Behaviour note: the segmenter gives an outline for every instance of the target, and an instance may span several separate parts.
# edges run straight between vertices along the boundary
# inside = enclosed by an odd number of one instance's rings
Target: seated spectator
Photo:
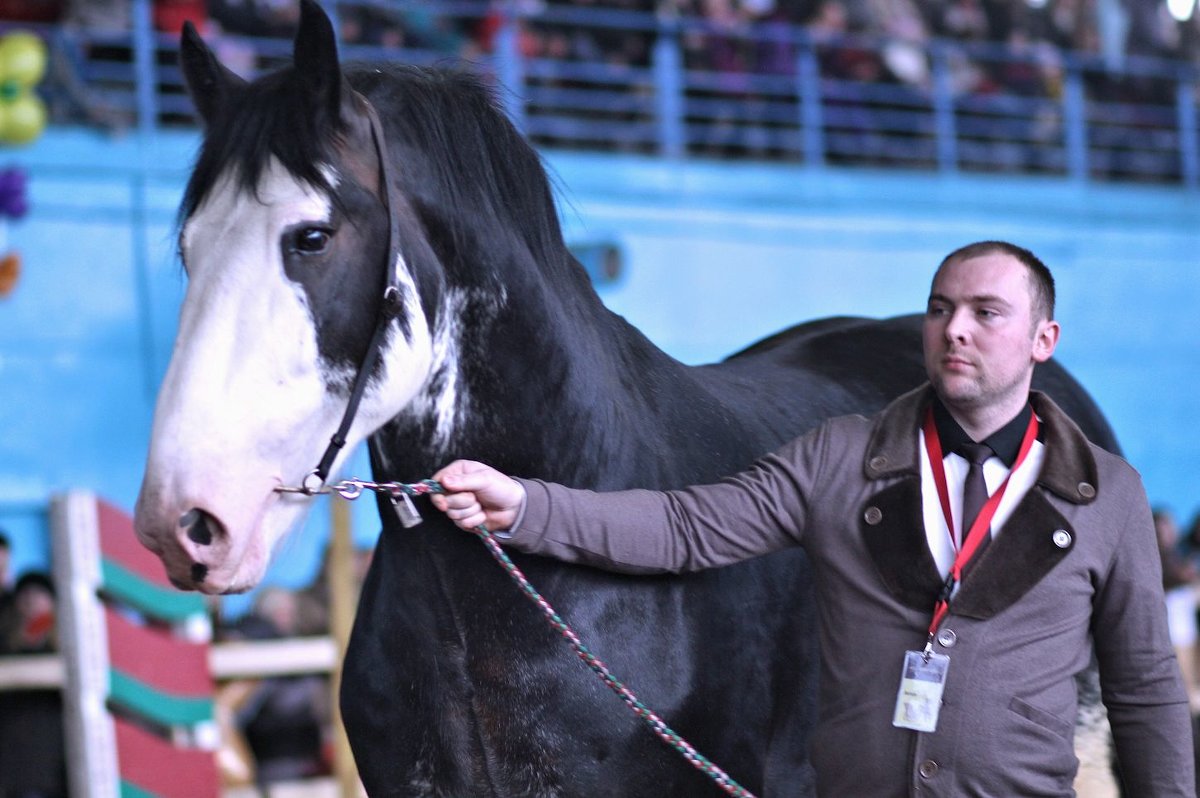
[[[203,0],[154,0],[152,10],[155,29],[161,32],[178,36],[181,32],[185,21],[191,21],[196,28],[201,32],[205,31],[207,24],[207,3]]]
[[[37,23],[52,23],[60,20],[64,10],[65,0],[0,0],[0,20]]]
[[[67,26],[92,33],[103,33],[128,32],[132,26],[132,13],[130,0],[66,0],[63,21]]]
[[[61,693],[57,690],[22,690],[5,693],[0,701],[0,796],[16,798],[67,798],[66,764]],[[28,572],[17,581],[9,609],[4,638],[0,643],[4,654],[26,654],[45,653],[54,650],[55,592],[48,575],[38,572]]]
[[[850,32],[849,19],[845,6],[838,0],[825,0],[818,7],[808,26],[810,34],[817,45],[828,44],[818,49],[822,76],[864,82],[877,82],[883,79],[884,68],[879,55],[875,50],[853,43],[845,39]]]
[[[0,613],[11,598],[10,580],[11,554],[11,542],[6,533],[0,528]]]
[[[327,678],[320,675],[299,675],[267,678],[244,697],[236,711],[237,725],[255,759],[256,779],[259,786],[328,774],[330,769],[327,745],[332,714],[330,685]],[[297,604],[295,594],[282,588],[270,587],[260,591],[253,614],[237,626],[245,636],[260,639],[295,636],[297,624]]]
[[[47,653],[55,650],[55,595],[53,583],[46,574],[39,572],[27,572],[20,577],[14,587],[5,620],[0,622],[0,627],[3,631],[3,638],[0,642],[0,652],[12,654]]]
[[[1173,514],[1168,510],[1160,508],[1155,510],[1153,516],[1161,560],[1169,631],[1176,655],[1185,677],[1185,684],[1194,694],[1196,685],[1195,674],[1194,651],[1197,644],[1197,590],[1200,585],[1200,574],[1195,563],[1185,557],[1180,547],[1179,531]]]
[[[259,37],[291,38],[299,21],[299,0],[209,0],[207,5],[210,18],[218,23],[225,33]]]

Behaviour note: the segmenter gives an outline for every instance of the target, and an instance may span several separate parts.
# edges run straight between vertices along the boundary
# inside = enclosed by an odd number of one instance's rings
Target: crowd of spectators
[[[931,120],[934,88],[947,88],[959,104],[959,158],[1005,170],[1064,172],[1067,159],[1063,104],[1069,57],[1085,59],[1084,88],[1090,99],[1129,106],[1121,122],[1094,122],[1090,140],[1094,171],[1115,175],[1178,174],[1174,77],[1124,72],[1119,67],[1135,55],[1200,62],[1200,12],[1181,22],[1169,15],[1166,0],[529,0],[459,2],[449,11],[419,0],[392,3],[344,0],[336,5],[341,39],[352,57],[409,56],[476,59],[494,52],[506,8],[519,9],[516,42],[523,56],[586,64],[589,70],[532,71],[528,77],[534,143],[656,151],[652,135],[657,109],[647,89],[658,33],[656,21],[677,25],[683,66],[699,79],[685,88],[690,153],[794,157],[798,113],[786,107],[769,79],[797,77],[797,32],[813,41],[825,93],[828,156],[833,160],[931,163],[937,152]],[[247,77],[286,58],[287,47],[274,52],[252,42],[292,36],[298,16],[298,0],[152,0],[153,22],[161,33],[176,36],[186,19],[193,21],[232,70]],[[100,31],[129,30],[132,0],[0,0],[0,19],[58,20],[70,28]],[[122,119],[97,107],[78,86],[72,92],[69,64],[56,72],[68,89],[54,107],[63,115],[111,126],[130,125],[131,108]],[[192,122],[180,86],[163,86],[181,110],[160,112],[167,121]],[[103,44],[85,57],[130,59],[129,50]],[[581,87],[595,91],[592,100],[570,92]],[[598,13],[589,21],[579,14],[582,9]]]

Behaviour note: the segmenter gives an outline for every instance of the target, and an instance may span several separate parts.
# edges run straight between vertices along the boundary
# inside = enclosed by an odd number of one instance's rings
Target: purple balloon
[[[26,196],[27,177],[24,171],[14,166],[0,171],[0,216],[16,219],[23,217],[28,211],[29,207]]]

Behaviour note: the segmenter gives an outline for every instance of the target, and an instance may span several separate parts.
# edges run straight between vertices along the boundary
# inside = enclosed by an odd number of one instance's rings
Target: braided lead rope
[[[536,604],[552,627],[566,639],[579,658],[648,725],[655,735],[675,750],[691,764],[710,778],[727,794],[741,798],[755,798],[755,796],[702,754],[671,728],[655,713],[643,704],[629,688],[617,680],[605,664],[588,649],[573,630],[534,587],[523,573],[504,551],[491,532],[481,525],[471,530],[484,544],[493,557],[504,569],[527,597]],[[445,493],[440,483],[428,479],[415,483],[377,483],[353,479],[326,488],[323,492],[335,493],[349,500],[357,499],[363,489],[386,493],[394,498]],[[293,492],[285,487],[281,492]]]

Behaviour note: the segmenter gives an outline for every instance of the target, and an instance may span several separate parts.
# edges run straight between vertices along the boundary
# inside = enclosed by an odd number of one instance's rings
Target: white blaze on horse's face
[[[275,493],[275,486],[298,484],[315,465],[340,420],[354,369],[321,360],[314,320],[304,288],[285,274],[281,243],[285,232],[305,223],[329,224],[332,203],[272,162],[256,192],[241,191],[231,175],[225,175],[184,227],[181,243],[189,280],[172,361],[158,399],[147,468],[137,509],[137,530],[144,544],[159,554],[175,584],[214,593],[247,590],[260,580],[276,542],[303,517],[313,502],[307,497]],[[433,349],[424,313],[416,306],[404,308],[412,334],[407,340],[395,325],[383,348],[381,378],[369,384],[339,463],[351,448],[405,407],[429,375]],[[395,264],[411,304],[419,296],[402,262]]]

